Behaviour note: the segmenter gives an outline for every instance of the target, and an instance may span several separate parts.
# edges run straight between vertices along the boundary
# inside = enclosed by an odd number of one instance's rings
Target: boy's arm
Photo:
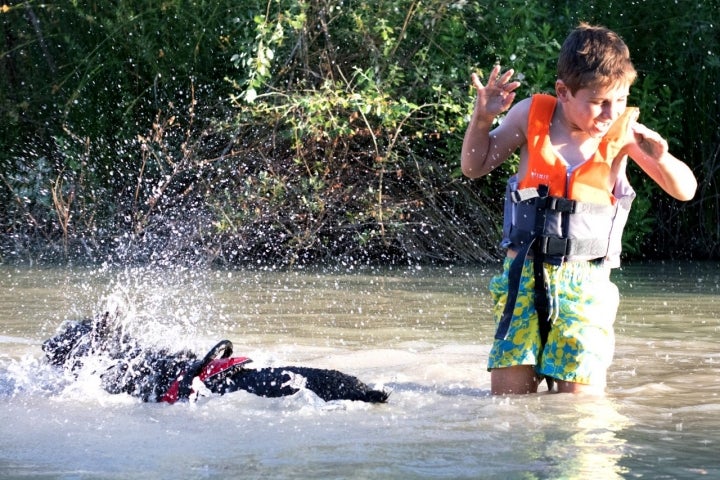
[[[663,190],[676,199],[683,201],[691,200],[695,194],[697,186],[697,181],[693,173],[687,165],[669,153],[667,142],[660,135],[641,124],[635,122],[631,128],[633,135],[627,147],[627,153]]]
[[[482,85],[476,74],[472,74],[472,83],[477,92],[475,107],[463,141],[461,156],[461,167],[464,174],[470,178],[475,178],[485,175],[502,163],[525,141],[525,136],[522,126],[527,119],[527,115],[521,112],[527,108],[522,103],[511,109],[498,127],[491,132],[491,127],[495,117],[510,108],[515,96],[514,90],[519,86],[519,82],[509,82],[514,70],[509,70],[500,76],[500,67],[496,65],[491,72],[486,86]]]

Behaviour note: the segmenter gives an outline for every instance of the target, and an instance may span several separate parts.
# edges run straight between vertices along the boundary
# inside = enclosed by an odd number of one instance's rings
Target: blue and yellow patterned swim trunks
[[[506,340],[495,340],[490,351],[488,369],[522,365],[535,365],[537,373],[561,380],[585,384],[604,385],[607,371],[614,353],[614,323],[619,302],[618,288],[609,280],[610,269],[600,264],[589,262],[566,262],[559,266],[544,264],[549,281],[549,294],[552,325],[547,342],[541,355],[537,314],[534,305],[533,259],[525,259],[516,304]],[[508,271],[513,259],[505,258],[502,273],[492,278],[489,286],[494,305],[493,310],[496,326],[502,316],[508,294]]]

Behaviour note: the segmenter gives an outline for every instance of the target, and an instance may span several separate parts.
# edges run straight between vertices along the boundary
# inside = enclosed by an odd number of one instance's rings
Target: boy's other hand
[[[659,160],[669,151],[668,143],[662,136],[640,123],[633,123],[631,128],[634,136],[635,141],[639,148],[646,154],[654,159]]]

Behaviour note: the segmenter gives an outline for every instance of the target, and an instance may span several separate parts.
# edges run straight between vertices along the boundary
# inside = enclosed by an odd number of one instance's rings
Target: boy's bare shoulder
[[[518,102],[512,106],[505,117],[499,124],[506,129],[510,129],[519,131],[526,134],[527,128],[527,123],[532,99],[529,97]]]
[[[530,108],[533,100],[532,96],[523,99],[518,102],[517,102],[516,106],[520,110],[526,115],[529,114]]]

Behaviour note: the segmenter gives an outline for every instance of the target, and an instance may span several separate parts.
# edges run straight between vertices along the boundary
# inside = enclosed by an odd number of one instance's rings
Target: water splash
[[[222,336],[227,328],[228,320],[222,312],[223,305],[216,299],[209,284],[212,272],[206,270],[190,269],[181,266],[175,267],[160,267],[152,265],[148,266],[126,267],[121,269],[109,268],[110,278],[105,287],[100,289],[102,294],[99,299],[92,314],[101,314],[105,312],[115,313],[120,326],[125,332],[147,340],[149,344],[162,347],[187,348],[198,347],[198,338],[208,336],[216,338]]]

